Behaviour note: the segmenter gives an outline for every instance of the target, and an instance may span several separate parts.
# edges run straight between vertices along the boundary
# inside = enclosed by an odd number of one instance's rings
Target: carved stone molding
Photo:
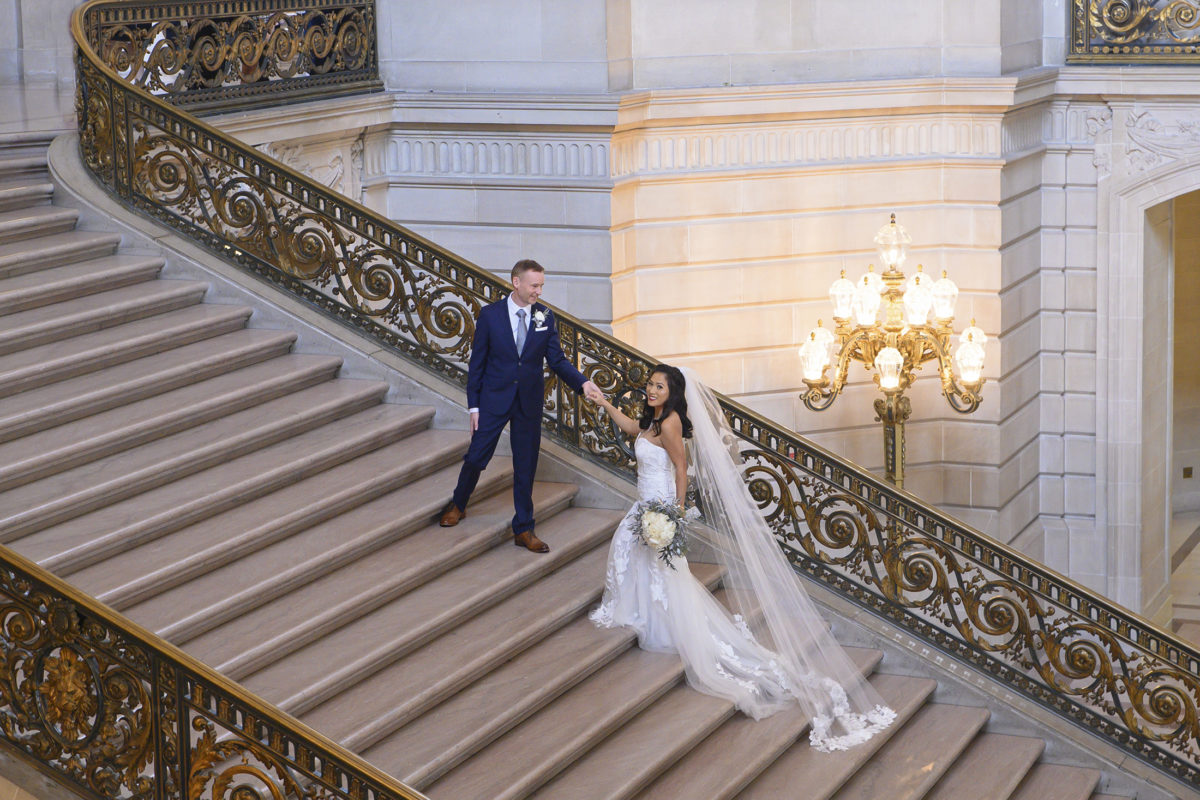
[[[540,135],[482,135],[468,131],[450,132],[395,132],[369,139],[364,154],[364,179],[395,177],[445,178],[454,180],[481,179],[599,183],[607,185],[609,178],[609,153],[608,134],[556,136]]]
[[[1168,162],[1200,155],[1200,112],[1180,113],[1171,121],[1163,121],[1156,113],[1148,111],[1135,111],[1126,119],[1126,133],[1128,140],[1126,155],[1130,169],[1135,172],[1142,172]]]
[[[336,152],[325,164],[314,164],[306,154],[306,149],[302,144],[282,142],[260,144],[258,148],[261,152],[310,177],[325,186],[344,193],[344,175],[345,171],[342,154]]]
[[[714,170],[772,169],[834,163],[941,158],[999,158],[1002,154],[1001,116],[994,114],[980,115],[946,114],[857,119],[837,118],[763,124],[719,125],[686,131],[657,129],[626,132],[613,137],[613,169],[615,179],[636,174],[675,173]]]

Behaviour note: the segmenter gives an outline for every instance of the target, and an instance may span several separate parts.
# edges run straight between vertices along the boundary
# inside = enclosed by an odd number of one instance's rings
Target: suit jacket
[[[468,368],[467,397],[469,407],[504,415],[513,405],[514,399],[519,401],[521,410],[528,415],[540,415],[544,394],[544,364],[548,365],[564,382],[577,392],[581,391],[586,379],[567,359],[562,352],[555,318],[545,306],[537,303],[530,307],[530,321],[523,353],[517,352],[505,298],[484,307],[478,316]],[[539,311],[545,316],[540,326],[531,318]]]

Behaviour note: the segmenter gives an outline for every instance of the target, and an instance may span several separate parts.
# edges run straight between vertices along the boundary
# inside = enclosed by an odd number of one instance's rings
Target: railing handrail
[[[749,447],[743,452],[749,484],[797,570],[817,580],[1124,750],[1181,780],[1200,786],[1200,737],[1196,697],[1200,695],[1200,651],[1171,634],[724,396],[724,413]],[[340,321],[361,330],[441,376],[463,383],[474,315],[482,303],[500,298],[511,285],[350,199],[338,195],[122,78],[89,48],[82,21],[91,10],[114,5],[113,0],[94,0],[74,12],[71,29],[79,47],[81,144],[85,162],[101,184],[123,203],[191,236],[214,252],[292,291]],[[565,352],[602,388],[619,392],[639,383],[654,359],[556,308]],[[627,447],[589,410],[552,381],[546,390],[544,423],[549,435],[628,477],[631,463]],[[290,7],[304,6],[304,0],[285,0]]]

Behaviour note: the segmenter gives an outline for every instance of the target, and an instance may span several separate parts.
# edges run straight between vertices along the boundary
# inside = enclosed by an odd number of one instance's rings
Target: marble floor
[[[0,84],[0,136],[24,133],[54,133],[74,130],[74,86],[49,81]]]

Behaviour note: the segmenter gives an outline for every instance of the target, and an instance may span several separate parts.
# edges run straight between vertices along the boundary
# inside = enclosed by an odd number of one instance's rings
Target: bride
[[[599,626],[633,628],[643,649],[679,653],[691,687],[728,700],[756,720],[798,703],[810,718],[810,743],[820,751],[842,750],[868,740],[895,718],[829,633],[747,490],[741,475],[737,443],[713,394],[689,371],[656,364],[645,387],[647,398],[640,420],[630,419],[599,392],[591,394],[627,436],[634,437],[639,501],[661,500],[674,503],[687,496],[689,448],[694,479],[710,531],[691,525],[689,541],[708,545],[724,569],[723,581],[733,613],[724,608],[691,573],[684,558],[676,556],[669,565],[637,537],[633,526],[638,503],[618,526],[612,539],[602,602],[589,616]]]

